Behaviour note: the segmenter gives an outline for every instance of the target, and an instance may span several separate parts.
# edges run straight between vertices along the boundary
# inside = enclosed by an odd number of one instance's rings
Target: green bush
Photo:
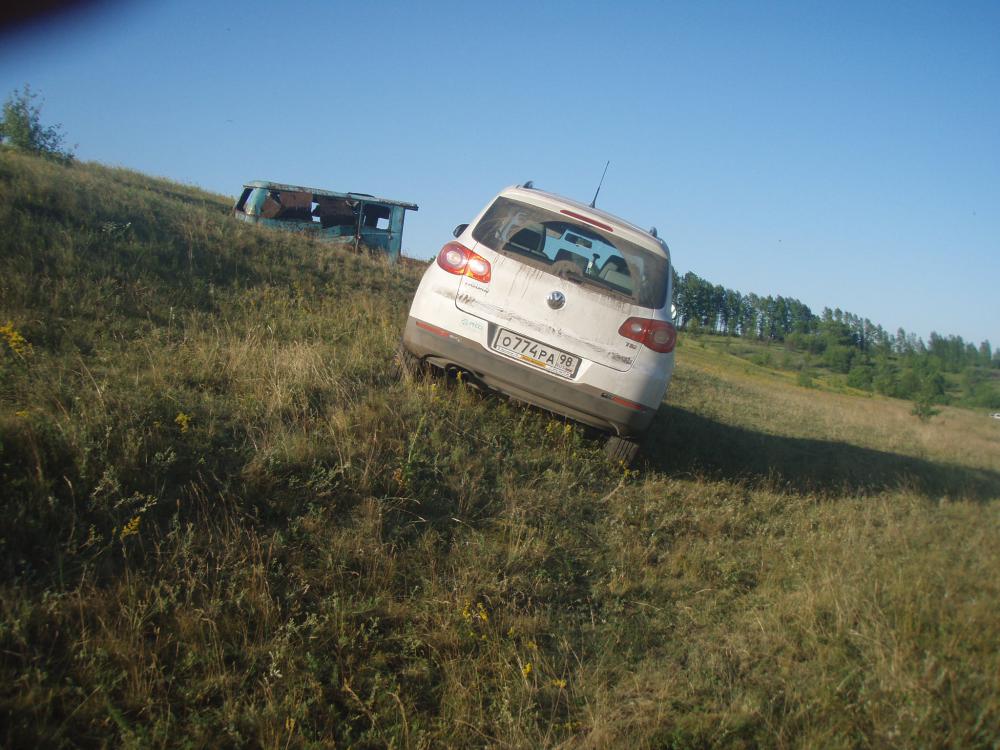
[[[822,356],[822,360],[826,366],[830,368],[833,372],[846,374],[850,371],[852,362],[857,350],[850,347],[839,345],[832,345],[827,348]]]
[[[855,361],[848,374],[847,382],[849,386],[864,390],[872,390],[875,376],[875,371],[871,365],[859,361]]]
[[[73,160],[73,153],[65,148],[65,138],[60,125],[46,126],[41,123],[41,104],[36,102],[38,95],[26,84],[21,91],[14,91],[3,105],[3,116],[0,122],[0,142],[20,150],[64,162]]]

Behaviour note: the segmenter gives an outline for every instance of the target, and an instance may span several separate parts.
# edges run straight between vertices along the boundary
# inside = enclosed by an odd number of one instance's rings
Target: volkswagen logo
[[[559,309],[564,306],[566,299],[564,294],[559,291],[551,291],[547,298],[547,303],[550,308],[555,309]]]

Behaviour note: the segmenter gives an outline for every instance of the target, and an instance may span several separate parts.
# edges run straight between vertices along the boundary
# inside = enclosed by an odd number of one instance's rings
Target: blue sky
[[[598,205],[643,226],[656,225],[671,247],[676,267],[740,291],[796,297],[814,309],[840,307],[894,330],[900,326],[926,339],[932,330],[1000,346],[1000,2],[770,3],[588,3],[584,2],[426,3],[264,3],[253,0],[238,4],[203,2],[115,2],[0,37],[0,95],[29,84],[44,96],[43,121],[62,124],[80,159],[121,165],[235,196],[243,182],[261,178],[416,201],[421,210],[408,214],[403,249],[415,257],[429,257],[503,186],[531,179],[540,187],[589,202],[606,160],[612,160]]]

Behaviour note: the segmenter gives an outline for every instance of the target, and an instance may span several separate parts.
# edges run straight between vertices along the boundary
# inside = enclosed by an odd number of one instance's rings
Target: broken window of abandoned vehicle
[[[362,246],[384,253],[394,260],[400,256],[405,210],[419,210],[415,203],[386,199],[363,193],[339,193],[320,189],[263,181],[246,183],[233,211],[239,220],[283,230],[304,232],[323,240],[352,244],[356,250]]]

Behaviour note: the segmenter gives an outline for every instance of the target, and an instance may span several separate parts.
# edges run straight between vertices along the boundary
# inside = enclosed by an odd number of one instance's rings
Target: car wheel
[[[622,464],[626,467],[630,467],[637,457],[640,447],[639,443],[635,440],[612,435],[608,439],[605,446],[605,453],[610,460],[616,464]]]
[[[424,371],[424,364],[421,359],[412,353],[400,342],[396,350],[394,357],[394,372],[396,379],[401,380],[411,381],[419,376]]]

